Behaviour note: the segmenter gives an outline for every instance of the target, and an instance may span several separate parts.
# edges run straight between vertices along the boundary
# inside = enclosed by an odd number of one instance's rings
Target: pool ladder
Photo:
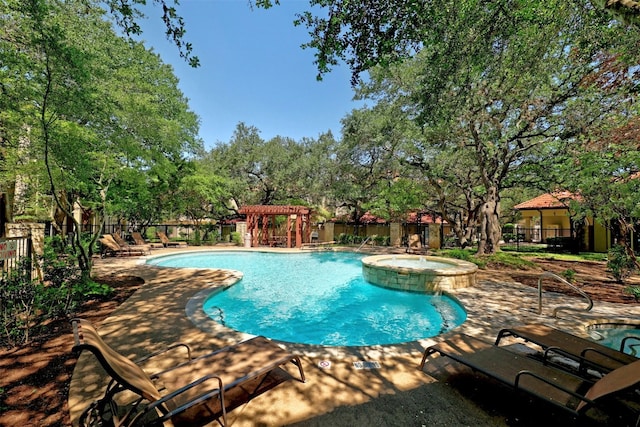
[[[217,306],[213,306],[209,308],[212,309],[214,309],[218,311],[217,316],[219,319],[219,323],[223,325],[224,326],[226,326],[224,318],[224,312],[222,308]],[[210,311],[207,314],[212,317],[214,316],[214,313]],[[214,320],[216,320],[215,317]]]
[[[540,275],[538,282],[538,314],[542,314],[542,282],[545,277],[556,279],[562,283],[565,284],[574,290],[586,299],[587,303],[587,307],[583,309],[567,306],[559,306],[555,308],[553,312],[553,316],[557,318],[557,314],[560,310],[583,311],[590,311],[593,306],[593,302],[591,298],[585,293],[574,285],[558,275],[551,272],[545,272]]]
[[[367,242],[369,239],[370,241],[371,236],[368,236],[361,244],[356,251],[357,252],[359,252],[362,248]]]

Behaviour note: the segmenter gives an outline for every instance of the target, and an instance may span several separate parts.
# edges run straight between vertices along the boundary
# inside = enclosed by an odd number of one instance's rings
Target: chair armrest
[[[591,352],[591,353],[595,353],[601,355],[601,356],[620,363],[624,365],[628,363],[624,361],[613,356],[607,354],[597,349],[589,347],[585,349],[581,352],[581,356],[585,358],[585,361],[589,359],[586,359],[586,355]]]
[[[533,372],[526,370],[524,370],[519,372],[516,376],[515,381],[515,389],[519,388],[519,383],[522,376],[527,376],[547,384],[555,388],[591,405],[593,405],[595,402],[576,392],[568,389],[558,384],[551,380]]]
[[[638,341],[638,344],[632,344],[630,345],[636,347],[634,346],[640,345],[640,337],[634,336],[627,336],[622,339],[619,351],[621,352],[625,352],[623,351],[628,340],[629,341],[634,340]]]
[[[220,399],[221,408],[224,425],[227,425],[226,414],[226,410],[224,402],[224,386],[221,378],[213,375],[206,375],[176,390],[149,404],[142,413],[147,413],[156,409],[165,405],[164,404],[185,392],[210,380],[216,381],[216,388],[208,390],[185,403],[165,413],[165,411],[158,421],[162,422],[169,419],[178,414],[202,402],[207,400],[216,395],[218,395]]]
[[[494,345],[498,346],[502,338],[513,336],[517,336],[510,329],[506,328],[500,330],[495,341]]]

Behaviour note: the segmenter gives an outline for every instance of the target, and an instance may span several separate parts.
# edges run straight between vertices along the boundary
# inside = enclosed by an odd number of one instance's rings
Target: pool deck
[[[499,399],[512,399],[509,390],[491,400],[482,392],[500,390],[492,387],[476,389],[477,379],[469,382],[454,376],[458,368],[443,360],[436,360],[421,371],[417,369],[425,347],[455,333],[461,332],[492,342],[501,328],[530,323],[545,323],[586,338],[585,325],[615,320],[637,322],[640,317],[640,304],[626,305],[596,302],[590,312],[561,311],[558,320],[551,315],[556,306],[585,307],[585,300],[547,292],[543,293],[543,313],[538,316],[538,290],[501,278],[499,272],[480,272],[476,286],[454,290],[450,293],[461,302],[467,311],[467,321],[453,331],[442,336],[399,345],[331,348],[286,344],[286,348],[300,355],[307,378],[306,384],[291,380],[229,413],[229,423],[234,426],[270,426],[291,425],[304,426],[443,425],[534,425],[554,419],[552,414],[530,409],[527,416],[538,419],[515,419],[531,402],[521,395],[506,407]],[[196,356],[245,339],[246,335],[229,330],[198,314],[192,298],[207,294],[209,289],[234,283],[239,277],[237,272],[205,269],[170,269],[144,265],[141,257],[109,258],[96,260],[95,275],[136,276],[144,279],[145,284],[98,326],[106,341],[125,356],[136,358],[178,341],[190,344]],[[82,410],[92,401],[100,397],[108,380],[94,356],[84,351],[76,364],[69,391],[69,405],[72,422],[76,425]],[[247,250],[243,248],[199,248],[153,250],[153,256],[193,250]],[[374,369],[357,369],[353,362],[377,362]]]

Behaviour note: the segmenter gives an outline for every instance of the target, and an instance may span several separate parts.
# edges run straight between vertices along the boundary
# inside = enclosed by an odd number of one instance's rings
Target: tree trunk
[[[618,230],[619,228],[618,244],[623,247],[625,252],[631,261],[635,264],[636,268],[640,269],[640,264],[631,245],[629,238],[633,230],[633,225],[628,223],[624,218],[618,218]]]
[[[477,255],[488,255],[496,253],[499,249],[499,242],[501,237],[500,216],[500,199],[498,189],[495,185],[488,188],[487,198],[480,211],[481,224],[480,231],[480,240]]]

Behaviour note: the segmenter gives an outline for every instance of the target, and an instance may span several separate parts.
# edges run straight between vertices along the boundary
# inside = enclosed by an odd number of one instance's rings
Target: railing
[[[542,314],[542,282],[545,277],[550,277],[558,280],[562,283],[567,285],[586,299],[588,304],[584,311],[590,311],[593,306],[593,301],[588,295],[578,288],[563,278],[553,273],[549,272],[545,272],[540,275],[538,282],[538,314]],[[557,318],[557,314],[560,310],[583,311],[580,309],[569,306],[557,306],[553,312],[553,316]]]
[[[368,241],[370,240],[372,236],[368,236],[361,244],[357,249],[356,252],[359,252],[362,248],[367,242]]]
[[[32,244],[31,237],[10,237],[12,238],[0,239],[0,275],[8,275],[13,270],[19,268],[19,263],[21,259],[26,259],[33,264],[32,257]],[[32,267],[32,279],[34,276],[33,265]]]

